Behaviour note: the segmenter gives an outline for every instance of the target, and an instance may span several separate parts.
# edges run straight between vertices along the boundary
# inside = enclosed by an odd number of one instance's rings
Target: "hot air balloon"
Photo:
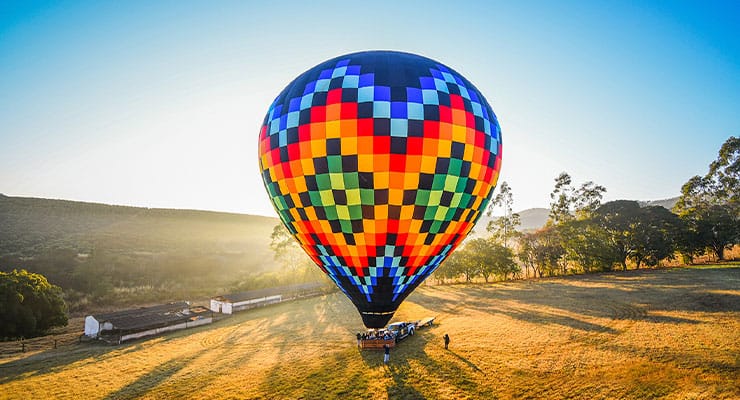
[[[471,230],[489,201],[497,180],[501,163],[501,132],[496,116],[483,95],[460,74],[438,62],[418,55],[388,51],[368,51],[340,56],[317,65],[299,76],[281,92],[270,106],[259,133],[259,162],[265,187],[282,222],[311,258],[333,281],[356,306],[367,328],[384,327],[404,299],[449,256]]]

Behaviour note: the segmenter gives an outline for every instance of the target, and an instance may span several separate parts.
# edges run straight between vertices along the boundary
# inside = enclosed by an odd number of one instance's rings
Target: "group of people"
[[[393,337],[386,331],[379,331],[375,332],[371,331],[365,334],[357,333],[357,342],[358,348],[361,344],[361,340],[370,339],[383,339],[387,340]],[[384,344],[383,348],[384,350],[384,363],[387,364],[390,358],[390,347],[388,344]],[[449,335],[445,333],[443,337],[445,349],[448,349],[450,341]]]
[[[358,348],[361,344],[361,340],[377,340],[375,339],[384,340],[389,340],[393,339],[393,335],[386,330],[380,330],[378,331],[369,331],[365,333],[357,333],[357,342]]]

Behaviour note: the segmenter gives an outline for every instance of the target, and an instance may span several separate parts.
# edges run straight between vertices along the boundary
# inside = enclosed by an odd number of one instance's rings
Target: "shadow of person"
[[[485,376],[485,372],[480,369],[476,364],[470,361],[466,358],[460,355],[454,351],[448,349],[448,352],[454,356],[465,364],[469,367],[477,372],[481,373]]]

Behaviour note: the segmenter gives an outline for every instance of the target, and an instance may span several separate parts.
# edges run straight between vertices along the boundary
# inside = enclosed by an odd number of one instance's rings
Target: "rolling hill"
[[[271,234],[278,218],[203,211],[141,208],[58,200],[0,196],[0,270],[24,269],[45,275],[50,282],[63,288],[70,311],[78,313],[117,307],[206,297],[220,293],[293,283],[284,280],[298,278],[283,270],[270,248]]]
[[[257,259],[268,255],[270,235],[278,219],[269,217],[193,210],[155,209],[36,198],[12,197],[0,195],[0,255],[34,256],[49,248],[62,247],[75,249],[81,253],[88,253],[100,247],[119,252],[161,252],[183,248],[232,253],[241,252],[253,254]]]

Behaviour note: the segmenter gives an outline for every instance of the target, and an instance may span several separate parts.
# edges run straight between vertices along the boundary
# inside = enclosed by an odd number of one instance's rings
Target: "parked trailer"
[[[426,327],[425,326],[429,327],[433,326],[434,321],[437,317],[427,317],[423,319],[418,321],[415,321],[416,328]]]

